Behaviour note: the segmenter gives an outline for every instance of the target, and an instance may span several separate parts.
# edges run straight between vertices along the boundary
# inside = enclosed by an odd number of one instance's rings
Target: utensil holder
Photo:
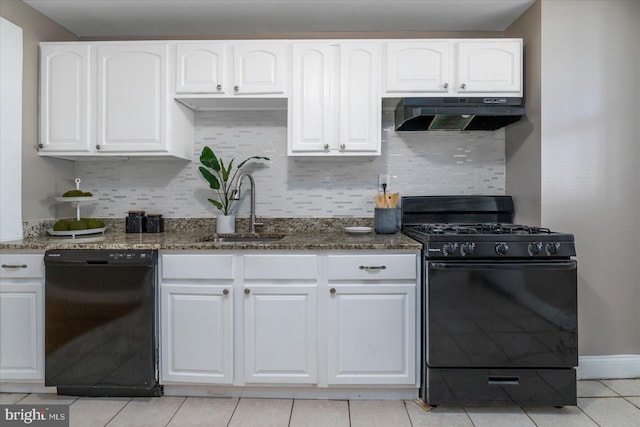
[[[397,222],[397,208],[380,208],[376,207],[374,210],[374,221],[375,229],[376,233],[381,234],[392,234],[397,232],[398,225]]]

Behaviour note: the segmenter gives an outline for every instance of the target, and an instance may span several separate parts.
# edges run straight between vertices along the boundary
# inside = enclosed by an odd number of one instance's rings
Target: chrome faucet
[[[236,187],[234,191],[233,198],[235,200],[240,200],[240,191],[242,183],[242,180],[246,175],[249,179],[251,186],[250,225],[250,234],[256,234],[255,226],[260,226],[264,224],[256,222],[255,207],[255,183],[254,179],[252,175],[247,173],[242,173],[239,177],[237,181]]]

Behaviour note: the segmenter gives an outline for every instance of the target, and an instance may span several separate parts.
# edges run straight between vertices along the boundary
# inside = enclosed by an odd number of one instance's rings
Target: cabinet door
[[[43,153],[50,152],[88,152],[90,148],[89,101],[89,73],[90,45],[63,44],[61,45],[42,45],[40,53],[40,125],[39,148]]]
[[[359,152],[369,154],[380,154],[381,118],[381,103],[378,91],[379,48],[377,43],[343,43],[340,49],[340,90],[339,113],[339,151],[344,152]]]
[[[166,124],[167,92],[168,44],[156,45],[101,45],[97,47],[97,85],[98,89],[97,124],[97,150],[107,152],[124,152],[167,151]]]
[[[316,285],[301,285],[290,284],[286,285],[245,285],[244,305],[245,347],[245,382],[250,383],[301,383],[312,384],[317,382],[317,355],[316,326],[317,322]]]
[[[375,283],[368,285],[363,284],[347,285],[330,285],[328,316],[328,355],[328,384],[412,384],[416,383],[415,362],[416,339],[415,292],[415,285],[388,285]]]
[[[475,93],[479,92],[502,93],[509,93],[515,96],[522,96],[522,40],[506,41],[497,40],[495,41],[468,41],[456,43],[457,53],[457,85],[456,90],[460,93]]]
[[[43,318],[44,308],[43,291],[45,285],[41,282],[29,282],[27,283],[0,283],[0,377],[3,381],[44,380],[44,322]]]
[[[385,86],[384,90],[386,94],[401,93],[447,93],[450,86],[450,52],[451,46],[448,41],[424,41],[422,42],[390,42],[386,44],[386,67]]]
[[[336,111],[332,93],[335,87],[335,74],[333,68],[334,61],[332,47],[324,42],[316,44],[294,44],[292,51],[293,72],[292,79],[292,91],[290,99],[290,118],[289,125],[291,129],[289,149],[289,153],[321,152],[329,150],[336,140],[336,132],[333,115]]]
[[[176,48],[176,93],[200,93],[223,94],[228,93],[229,88],[225,71],[227,45],[224,43],[204,43],[202,44],[178,44]]]
[[[169,382],[211,383],[231,384],[233,380],[233,286],[230,282],[229,286],[174,284],[161,286],[162,321],[162,380]]]
[[[285,81],[284,77],[285,67],[285,43],[236,43],[233,48],[234,80],[234,93],[238,95],[273,94],[285,94]]]

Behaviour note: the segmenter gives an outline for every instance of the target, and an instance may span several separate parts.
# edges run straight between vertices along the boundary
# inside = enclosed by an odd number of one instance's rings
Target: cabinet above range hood
[[[479,97],[457,98],[441,97],[443,98],[403,98],[395,109],[395,129],[399,132],[445,130],[496,130],[518,121],[525,113],[522,98],[508,97]]]

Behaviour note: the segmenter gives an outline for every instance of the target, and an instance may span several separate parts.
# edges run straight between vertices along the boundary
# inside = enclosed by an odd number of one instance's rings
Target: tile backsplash
[[[83,205],[83,215],[99,217],[123,217],[129,209],[143,209],[151,213],[161,213],[170,218],[189,217],[213,217],[219,213],[207,200],[212,191],[198,170],[200,152],[206,144],[227,162],[233,157],[238,162],[255,155],[269,157],[271,161],[254,163],[246,169],[253,174],[256,182],[256,209],[258,217],[373,217],[373,198],[377,192],[378,174],[385,173],[391,176],[389,191],[409,195],[464,194],[505,194],[505,163],[504,130],[489,132],[469,132],[447,131],[440,132],[396,133],[393,129],[393,116],[387,112],[383,115],[382,138],[382,155],[377,157],[323,158],[287,157],[287,112],[282,110],[269,111],[230,111],[200,112],[196,114],[195,130],[194,161],[162,160],[76,161],[76,176],[82,179],[82,188],[93,193],[98,199],[95,203]],[[249,182],[244,182],[242,199],[235,209],[238,216],[249,216]]]

